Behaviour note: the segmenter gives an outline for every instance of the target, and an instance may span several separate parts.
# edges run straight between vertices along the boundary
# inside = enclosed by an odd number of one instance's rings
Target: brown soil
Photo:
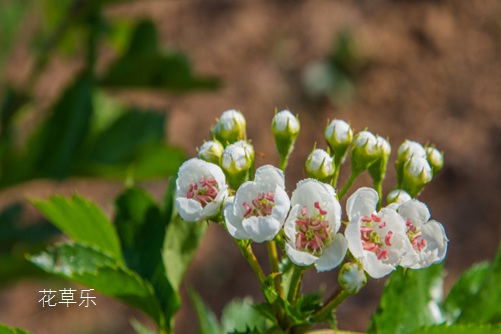
[[[167,2],[155,1],[117,8],[112,15],[149,15],[158,23],[164,44],[185,50],[190,56],[198,72],[219,76],[225,86],[219,91],[178,96],[138,96],[147,104],[169,109],[169,140],[194,156],[196,147],[209,138],[208,128],[224,110],[238,108],[247,118],[249,137],[261,155],[256,165],[278,162],[269,127],[275,108],[288,108],[299,114],[302,130],[286,173],[288,191],[294,189],[296,182],[304,177],[303,164],[315,141],[324,148],[322,133],[327,119],[339,118],[349,120],[356,130],[365,129],[389,137],[395,150],[404,139],[433,143],[445,152],[446,167],[419,197],[429,205],[433,218],[445,224],[450,243],[446,266],[446,289],[458,274],[473,263],[494,257],[501,233],[497,211],[501,194],[501,61],[501,2],[494,0],[476,2],[465,0],[392,1],[366,0],[348,2],[320,0],[308,1],[249,1],[208,0]],[[250,295],[257,301],[262,300],[258,286],[250,269],[227,234],[217,226],[211,226],[188,273],[185,285],[194,287],[217,314],[232,298]],[[0,321],[33,330],[37,333],[77,333],[77,328],[98,328],[98,323],[107,326],[103,333],[126,333],[128,311],[102,296],[103,305],[89,318],[81,312],[63,310],[55,313],[37,309],[37,289],[47,287],[41,282],[25,282],[3,288],[0,298]],[[337,33],[349,29],[365,65],[354,77],[356,97],[353,103],[333,105],[323,100],[312,101],[305,96],[301,86],[301,73],[309,62],[327,55]],[[338,311],[339,328],[360,331],[367,328],[370,315],[375,309],[384,282],[373,281],[358,295],[348,300]],[[304,286],[305,292],[323,288],[330,292],[336,286],[336,271],[318,274],[307,272]],[[197,329],[194,313],[185,295],[184,304],[177,319],[176,333],[194,333]],[[90,191],[83,181],[70,183],[70,188],[79,190],[108,205],[112,197],[99,196],[105,188],[113,195],[120,186],[104,183]],[[390,170],[385,187],[386,191],[394,187],[395,175]],[[147,185],[159,197],[164,184],[151,184]],[[258,244],[257,254],[266,266],[265,249]],[[355,186],[370,185],[369,177],[362,176]],[[341,185],[346,179],[348,170],[341,173]],[[40,97],[46,89],[53,93],[53,88],[40,87]],[[62,323],[53,328],[47,319]]]

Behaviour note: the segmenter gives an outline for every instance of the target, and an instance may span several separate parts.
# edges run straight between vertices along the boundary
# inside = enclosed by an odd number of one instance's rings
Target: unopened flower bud
[[[246,140],[246,121],[243,115],[239,111],[235,110],[226,110],[221,116],[216,125],[212,128],[210,132],[211,136],[221,142],[225,146],[240,140]]]
[[[277,151],[280,157],[281,163],[285,167],[286,162],[289,156],[293,149],[295,140],[298,136],[300,129],[300,124],[298,118],[293,115],[289,110],[283,110],[274,115],[272,122],[272,130],[275,140]]]
[[[378,140],[371,132],[367,131],[360,131],[354,138],[352,147],[351,152],[351,159],[352,169],[354,173],[360,173],[364,171],[377,160],[381,157],[381,149],[378,144]]]
[[[410,159],[415,156],[417,157],[426,158],[426,151],[420,143],[414,141],[406,140],[399,146],[398,152],[398,156],[397,161],[395,166],[396,168],[398,185],[401,186],[403,178],[403,170],[404,166],[408,161]]]
[[[338,277],[338,281],[340,285],[347,293],[351,294],[355,294],[359,292],[366,284],[367,280],[363,267],[360,263],[356,262],[351,262],[349,263],[345,263],[340,269]]]
[[[423,187],[432,180],[432,170],[428,162],[425,158],[418,156],[413,156],[404,164],[403,169],[403,184],[402,182],[403,189],[407,191],[412,197],[416,197]]]
[[[387,196],[387,201],[390,205],[390,203],[394,203],[401,204],[412,199],[412,198],[405,190],[399,189],[395,189],[390,192]]]
[[[433,177],[434,176],[443,168],[444,164],[444,160],[443,153],[434,147],[428,146],[427,148],[426,146],[427,160],[428,162],[432,168]]]
[[[310,154],[307,159],[305,165],[306,172],[308,177],[316,179],[323,182],[327,182],[333,175],[335,171],[335,167],[333,158],[324,150],[320,149],[314,149]]]
[[[221,166],[228,180],[229,185],[234,189],[238,189],[240,185],[249,179],[252,168],[254,164],[254,150],[251,144],[250,144],[245,141],[238,141],[229,145],[224,149],[221,160]]]
[[[391,152],[391,147],[388,141],[381,136],[377,136],[377,140],[380,151],[380,158],[374,163],[369,167],[369,172],[374,182],[381,182],[385,178],[387,167],[388,162]]]
[[[338,164],[344,162],[349,146],[353,139],[353,132],[349,124],[342,120],[335,119],[328,124],[324,132],[324,136],[329,147],[334,156],[335,163]]]
[[[202,146],[199,148],[198,153],[198,158],[203,160],[209,162],[219,165],[224,148],[220,142],[215,140],[213,141],[208,141],[204,142]]]

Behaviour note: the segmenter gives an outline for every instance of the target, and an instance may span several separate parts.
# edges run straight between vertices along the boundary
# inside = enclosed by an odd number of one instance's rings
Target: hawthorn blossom
[[[176,181],[176,207],[181,218],[188,222],[197,222],[213,216],[218,212],[222,204],[228,193],[225,176],[220,167],[212,163],[207,162],[197,158],[192,158],[182,164],[178,172],[178,177]]]
[[[287,254],[293,263],[300,266],[308,266],[314,264],[318,272],[333,269],[341,263],[346,253],[347,247],[346,239],[338,231],[341,224],[341,206],[337,200],[334,189],[329,185],[313,179],[307,179],[299,182],[292,195],[291,203],[292,208],[284,227],[287,240],[285,247]]]
[[[384,208],[377,212],[375,210],[379,199],[376,191],[370,188],[360,188],[347,200],[347,212],[349,219],[349,223],[345,231],[345,236],[348,242],[348,247],[353,256],[362,263],[365,271],[374,278],[380,278],[385,276],[395,269],[404,257],[408,253],[413,249],[407,235],[407,231],[404,218],[394,210],[388,208]]]
[[[426,205],[416,199],[405,202],[397,207],[397,212],[405,219],[406,233],[408,238],[412,246],[411,250],[404,258],[400,264],[401,266],[415,269],[428,267],[435,263],[441,262],[445,257],[447,250],[448,240],[443,225],[434,220],[430,220],[430,213]]]
[[[256,242],[272,241],[278,233],[282,227],[290,207],[290,201],[285,190],[285,184],[283,172],[276,167],[269,165],[265,165],[256,170],[254,181],[248,181],[242,184],[237,191],[235,197],[229,200],[227,205],[224,206],[224,215],[228,231],[235,239],[250,239]]]

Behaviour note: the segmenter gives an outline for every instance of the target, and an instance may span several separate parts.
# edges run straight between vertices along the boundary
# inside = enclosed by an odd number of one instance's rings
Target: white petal
[[[377,259],[377,257],[374,253],[370,252],[366,252],[366,256],[361,259],[364,269],[370,276],[377,279],[385,276],[392,272],[395,268],[394,266],[386,264]]]
[[[438,222],[434,220],[432,220],[422,226],[422,230],[423,236],[427,241],[427,245],[424,251],[431,249],[437,249],[437,257],[435,263],[443,260],[447,251],[448,240],[443,225]]]
[[[410,220],[413,224],[419,228],[430,219],[430,212],[425,204],[417,200],[411,200],[400,205],[398,209],[398,213],[404,217]]]
[[[391,209],[386,208],[382,208],[378,214],[381,218],[383,222],[386,222],[386,226],[380,229],[382,234],[386,234],[391,231],[394,233],[400,233],[405,235],[407,230],[404,218],[395,211]]]
[[[349,246],[350,251],[355,258],[360,258],[364,256],[365,252],[363,248],[361,240],[360,223],[360,216],[355,216],[348,225],[345,230],[345,237],[348,243],[348,248]]]
[[[316,262],[319,258],[307,252],[299,251],[295,249],[287,243],[285,247],[286,252],[292,262],[297,265],[302,266],[307,266],[311,265]]]
[[[251,206],[252,200],[255,199],[259,192],[258,186],[255,182],[247,181],[240,186],[236,193],[234,202],[235,208],[235,214],[241,217],[245,214],[247,210],[245,208],[243,204],[246,203]]]
[[[347,214],[350,220],[357,214],[365,215],[369,215],[375,212],[376,207],[378,202],[378,193],[373,189],[364,187],[359,189],[353,194],[348,198],[346,206],[347,208]]]
[[[286,236],[289,241],[293,243],[295,242],[296,234],[296,220],[300,209],[300,205],[295,205],[291,210],[287,219],[284,225],[284,231]]]
[[[176,197],[176,207],[178,212],[182,219],[188,222],[197,222],[203,219],[201,215],[202,213],[202,207],[200,203],[192,199],[188,199],[183,197]]]
[[[288,196],[284,189],[278,186],[275,189],[275,194],[274,198],[275,204],[272,210],[272,216],[279,221],[282,225],[285,220],[290,209],[290,201]]]
[[[250,239],[249,235],[245,231],[242,225],[242,220],[234,214],[234,197],[232,197],[227,199],[224,205],[224,209],[223,210],[227,229],[231,236],[237,239],[243,240],[244,239]]]
[[[267,186],[271,189],[275,188],[275,185],[285,189],[285,183],[284,176],[283,172],[279,169],[271,165],[265,165],[258,168],[255,173],[255,182],[258,183],[263,184]]]
[[[263,217],[257,217],[253,216],[242,220],[242,224],[245,231],[253,241],[258,242],[270,241],[277,235],[281,227],[282,223],[277,220],[271,216]]]
[[[343,260],[346,254],[347,249],[348,245],[346,240],[343,235],[338,233],[334,237],[328,247],[324,249],[322,254],[318,260],[315,264],[316,269],[319,272],[330,270],[338,266]]]

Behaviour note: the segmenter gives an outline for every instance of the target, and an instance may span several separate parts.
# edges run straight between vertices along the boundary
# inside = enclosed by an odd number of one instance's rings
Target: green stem
[[[274,281],[276,290],[279,295],[282,299],[285,299],[284,290],[283,292],[281,274],[279,268],[279,264],[277,251],[275,241],[270,241],[268,242],[267,243],[267,247],[272,274],[275,274]]]
[[[374,188],[377,192],[379,197],[379,201],[377,205],[377,209],[378,211],[381,209],[383,200],[382,181],[383,180],[374,180],[374,183],[373,181]]]
[[[340,287],[338,288],[329,299],[323,306],[323,307],[316,312],[313,316],[313,321],[315,322],[320,321],[324,319],[338,307],[350,294]]]
[[[245,246],[244,241],[241,241],[234,239],[241,251],[244,257],[248,262],[254,271],[259,280],[260,284],[263,285],[265,281],[266,277],[259,263],[252,250],[251,245],[251,244],[246,245]]]
[[[285,171],[286,166],[287,166],[289,155],[285,156],[284,158],[284,156],[280,156],[279,168],[283,171]]]
[[[340,163],[338,164],[336,164],[334,174],[331,181],[331,185],[335,190],[336,188],[338,179],[340,170]]]
[[[293,267],[293,271],[292,273],[290,285],[287,298],[290,303],[294,304],[297,298],[300,287],[301,280],[303,275],[305,271],[305,268],[294,264]]]
[[[347,182],[338,195],[338,199],[341,200],[343,196],[344,196],[360,173],[361,172],[354,172],[352,169],[352,171],[349,178]]]

